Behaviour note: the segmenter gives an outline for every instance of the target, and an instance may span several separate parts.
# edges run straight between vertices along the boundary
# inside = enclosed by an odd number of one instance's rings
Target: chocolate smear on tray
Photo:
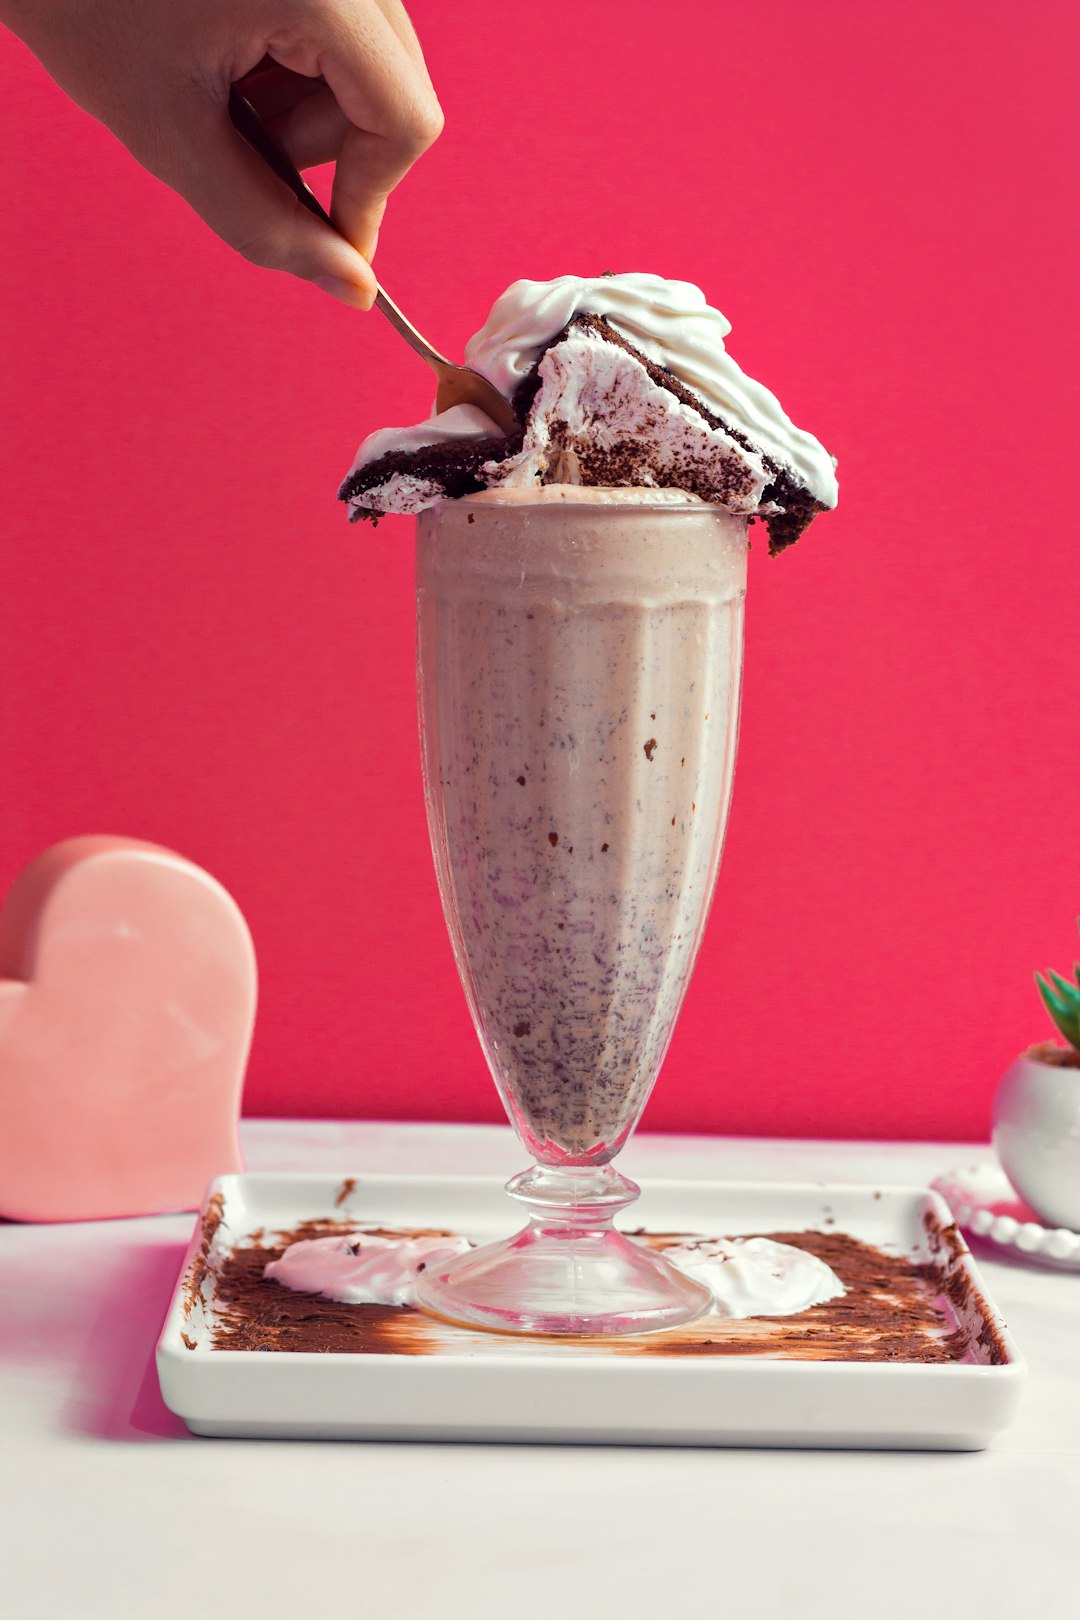
[[[927,1227],[934,1257],[928,1264],[888,1253],[837,1231],[770,1232],[762,1235],[817,1255],[838,1274],[847,1294],[791,1317],[731,1320],[711,1315],[680,1329],[650,1334],[554,1341],[561,1350],[649,1357],[762,1355],[817,1362],[1001,1363],[1008,1356],[958,1258],[962,1251],[931,1215]],[[356,1221],[323,1220],[242,1241],[213,1264],[210,1339],[213,1350],[415,1355],[466,1352],[497,1337],[436,1321],[409,1307],[343,1304],[289,1289],[263,1277],[264,1267],[294,1241],[356,1232]],[[363,1228],[374,1235],[407,1237],[451,1235],[444,1230]],[[659,1251],[686,1240],[686,1234],[650,1234],[643,1238]]]
[[[204,1296],[204,1283],[212,1270],[209,1255],[211,1245],[224,1220],[224,1201],[222,1193],[218,1192],[210,1198],[202,1214],[200,1244],[188,1270],[183,1289],[183,1316],[187,1321]]]
[[[932,1209],[924,1217],[924,1227],[929,1238],[933,1262],[927,1269],[933,1273],[937,1284],[959,1322],[972,1325],[960,1331],[966,1332],[965,1347],[975,1349],[974,1359],[994,1365],[1005,1364],[1009,1353],[991,1317],[986,1300],[971,1279],[964,1265],[967,1246],[958,1226],[954,1222],[943,1226]]]

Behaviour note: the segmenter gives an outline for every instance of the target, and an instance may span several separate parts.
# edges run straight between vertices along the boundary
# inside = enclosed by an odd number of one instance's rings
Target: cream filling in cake
[[[526,487],[551,481],[566,484],[692,489],[703,482],[724,490],[724,506],[735,513],[757,512],[769,474],[760,457],[738,445],[730,435],[709,425],[701,415],[654,382],[640,362],[624,350],[589,334],[572,331],[563,341],[547,349],[539,364],[540,387],[530,409],[521,452],[504,460],[486,462],[480,471],[490,486]]]

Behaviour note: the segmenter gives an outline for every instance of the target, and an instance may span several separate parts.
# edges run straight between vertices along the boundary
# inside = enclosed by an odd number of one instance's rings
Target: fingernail
[[[379,231],[378,228],[375,232],[368,249],[363,255],[369,263],[373,260],[377,249],[379,238]]]
[[[373,306],[373,294],[365,288],[346,279],[331,275],[325,275],[314,278],[314,284],[322,290],[342,302],[354,308],[367,311]]]

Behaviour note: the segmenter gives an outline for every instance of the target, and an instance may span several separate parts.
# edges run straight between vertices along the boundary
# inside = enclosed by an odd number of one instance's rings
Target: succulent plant
[[[1058,1029],[1072,1047],[1080,1051],[1080,963],[1074,963],[1075,982],[1049,969],[1046,979],[1039,973],[1035,974],[1036,983],[1045,1006]]]

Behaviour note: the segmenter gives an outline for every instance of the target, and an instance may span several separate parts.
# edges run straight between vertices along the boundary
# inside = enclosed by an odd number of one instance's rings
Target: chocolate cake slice
[[[467,439],[457,438],[406,450],[389,450],[369,463],[355,468],[342,483],[337,498],[350,503],[349,522],[367,519],[373,523],[390,512],[415,512],[437,500],[459,498],[488,487],[479,470],[489,461],[502,458],[521,447],[523,431],[510,440],[497,435]]]
[[[423,429],[412,430],[413,444],[405,449],[388,446],[394,435],[376,435],[364,445],[338,496],[350,504],[350,520],[375,520],[388,512],[416,512],[438,501],[500,486],[521,487],[537,483],[563,483],[610,487],[674,488],[767,523],[770,553],[778,552],[796,541],[823,506],[793,472],[752,442],[745,429],[720,416],[667,368],[646,356],[604,316],[579,312],[544,348],[512,399],[523,428],[510,438],[488,435],[440,437],[440,417],[426,425],[436,443],[419,443]]]
[[[768,530],[770,554],[775,554],[797,541],[817,513],[828,510],[795,475],[754,443],[742,429],[707,406],[665,366],[651,361],[616,330],[607,317],[581,314],[555,343],[563,342],[575,328],[620,349],[646,371],[650,381],[704,421],[712,431],[732,441],[732,455],[712,455],[702,470],[687,469],[688,474],[671,485],[710,501],[741,511],[740,496],[747,486],[746,469],[750,460],[763,466],[768,479],[759,493],[751,521],[762,519]],[[610,484],[637,483],[645,480],[615,476],[621,464],[630,472],[636,463],[644,469],[648,464],[648,450],[643,454],[640,442],[621,443],[614,455],[593,455],[587,464],[600,475],[584,477],[581,482]],[[514,402],[520,416],[530,408],[541,385],[539,362],[536,374],[525,379]]]

